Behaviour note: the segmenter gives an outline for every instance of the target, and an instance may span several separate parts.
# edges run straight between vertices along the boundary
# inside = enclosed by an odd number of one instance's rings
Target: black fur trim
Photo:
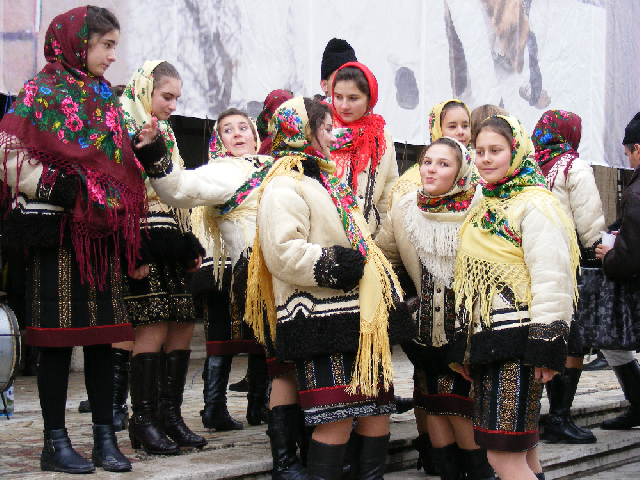
[[[340,289],[346,292],[355,288],[358,284],[364,272],[365,258],[361,253],[353,249],[336,245],[330,248],[323,248],[321,258],[314,264],[314,276],[316,281],[319,286],[329,288]]]
[[[523,357],[528,333],[528,326],[524,325],[516,327],[497,330],[486,330],[473,334],[470,339],[469,346],[470,359],[469,363],[474,364],[511,360]]]
[[[211,265],[199,268],[193,275],[190,284],[190,292],[195,299],[203,295],[208,291],[217,289],[213,273],[213,266]]]
[[[151,254],[154,259],[159,257],[170,258],[184,265],[195,258],[194,256],[193,245],[185,241],[185,236],[178,228],[163,228],[156,227],[147,229],[149,248]],[[145,232],[143,229],[143,236],[145,236]]]
[[[43,178],[40,179],[36,190],[36,199],[42,201],[65,208],[71,208],[75,206],[76,196],[80,188],[79,179],[76,175],[68,175],[49,166],[49,176],[55,176],[55,180],[52,187],[49,182],[43,182]]]
[[[309,358],[316,355],[330,354],[342,352],[357,352],[359,344],[360,317],[358,313],[341,314],[321,317],[313,316],[306,317],[300,311],[293,320],[285,322],[278,322],[276,328],[276,344],[277,360],[282,361],[297,361]]]
[[[405,353],[414,366],[420,369],[431,372],[438,375],[450,372],[447,359],[449,358],[450,345],[445,345],[441,347],[433,347],[420,344],[415,341],[401,343],[402,348]]]
[[[391,345],[398,345],[411,340],[417,336],[417,329],[413,318],[409,312],[406,302],[397,302],[394,308],[389,311],[389,328],[388,326],[389,340]]]
[[[465,356],[467,348],[467,335],[466,331],[462,330],[455,333],[453,338],[448,344],[448,348],[447,352],[446,361],[447,365],[454,363],[463,364],[465,360]]]
[[[304,175],[314,179],[322,183],[322,180],[320,174],[320,168],[317,161],[309,159],[306,159],[301,162],[303,166]]]
[[[528,337],[523,358],[523,363],[536,367],[544,367],[549,368],[557,372],[563,372],[565,366],[567,354],[567,339],[569,331],[566,323],[559,321],[555,321],[549,325],[543,324],[530,324]]]
[[[60,246],[61,225],[62,219],[62,213],[50,214],[22,214],[20,210],[14,208],[4,220],[2,234],[2,244],[9,247],[26,248],[56,248]],[[70,242],[70,236],[65,233],[62,242]]]
[[[136,156],[143,166],[147,175],[151,178],[159,178],[169,173],[172,167],[172,163],[165,143],[161,135],[158,135],[154,141],[140,148],[135,147],[136,141],[138,134],[132,136],[132,146]]]
[[[191,232],[184,233],[184,242],[186,250],[186,256],[187,254],[191,260],[195,259],[199,256],[203,258],[206,256],[206,251],[200,242],[195,235]]]

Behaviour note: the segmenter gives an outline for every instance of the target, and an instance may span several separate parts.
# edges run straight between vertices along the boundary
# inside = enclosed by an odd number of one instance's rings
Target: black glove
[[[159,178],[169,173],[172,165],[171,160],[167,154],[168,152],[166,145],[162,136],[158,135],[152,142],[139,148],[136,147],[138,136],[137,133],[132,138],[131,142],[134,153],[144,168],[148,176],[152,178]]]
[[[363,274],[365,263],[365,258],[360,252],[353,249],[336,245],[330,248],[323,248],[321,257],[316,263],[314,267],[314,276],[318,285],[324,287],[344,290],[346,292],[355,288]]]
[[[49,173],[55,174],[55,180],[52,187],[47,188],[41,180],[38,186],[36,195],[38,199],[54,205],[66,208],[71,208],[75,206],[76,197],[80,187],[79,178],[75,175],[70,175],[60,171],[55,172],[54,167],[49,167]]]

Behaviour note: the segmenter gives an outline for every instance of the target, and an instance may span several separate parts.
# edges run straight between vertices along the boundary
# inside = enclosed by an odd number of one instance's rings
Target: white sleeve
[[[576,159],[568,173],[566,180],[570,206],[576,228],[581,243],[585,248],[592,247],[595,242],[601,238],[602,232],[606,230],[605,220],[600,195],[597,187],[592,169],[586,162]]]

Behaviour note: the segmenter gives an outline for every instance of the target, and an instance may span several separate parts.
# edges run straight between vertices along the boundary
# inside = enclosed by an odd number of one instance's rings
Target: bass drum
[[[12,310],[6,304],[0,303],[0,393],[5,391],[14,382],[16,369],[19,363],[20,355],[20,333],[16,317]]]

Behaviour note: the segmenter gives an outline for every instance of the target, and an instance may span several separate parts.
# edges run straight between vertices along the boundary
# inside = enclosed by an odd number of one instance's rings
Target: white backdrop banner
[[[148,59],[163,58],[175,64],[185,80],[177,114],[212,119],[232,105],[257,115],[267,94],[274,89],[288,89],[298,96],[320,93],[320,63],[325,44],[333,37],[346,39],[354,48],[359,61],[368,65],[379,81],[379,103],[375,110],[383,116],[395,141],[416,144],[429,143],[428,114],[433,104],[456,96],[473,108],[488,103],[500,105],[520,119],[529,132],[544,111],[550,108],[574,111],[584,120],[580,156],[592,164],[627,165],[620,145],[624,126],[640,108],[637,68],[639,37],[633,23],[622,19],[639,17],[637,0],[570,0],[344,0],[114,0],[93,2],[113,10],[122,23],[118,60],[105,75],[113,84],[126,83],[131,74]],[[24,81],[34,76],[44,63],[42,51],[45,30],[54,15],[83,3],[71,0],[0,0],[0,17],[2,30],[0,91],[16,93]],[[621,105],[614,111],[612,97]],[[604,74],[617,68],[618,75]],[[616,92],[624,92],[628,98],[620,98]]]

